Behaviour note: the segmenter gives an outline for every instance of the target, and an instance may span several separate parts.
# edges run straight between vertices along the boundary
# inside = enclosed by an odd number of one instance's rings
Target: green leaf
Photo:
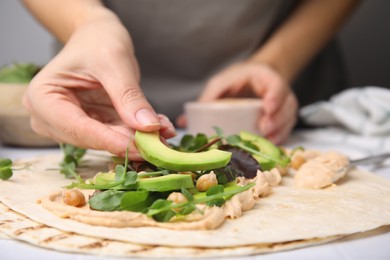
[[[65,175],[66,178],[71,178],[76,177],[74,176],[78,174],[75,171],[76,167],[74,162],[70,162],[72,163],[68,163],[61,166],[60,173]]]
[[[61,162],[60,163],[60,173],[64,174],[66,178],[74,178],[78,180],[80,182],[82,182],[82,180],[78,173],[77,174],[76,169],[80,164],[82,158],[85,154],[86,153],[86,149],[79,148],[75,146],[68,144],[60,144],[60,147],[63,152],[64,156]]]
[[[207,203],[212,200],[221,198],[225,199],[230,198],[230,197],[245,191],[255,186],[255,183],[250,183],[244,186],[235,186],[226,188],[222,193],[217,193],[212,195],[210,194],[204,197],[204,193],[199,193],[199,195],[195,198],[193,203],[196,204],[203,203]]]
[[[225,202],[226,201],[222,198],[215,198],[217,199],[213,199],[207,202],[206,201],[206,205],[210,207],[214,206],[221,207]]]
[[[13,164],[11,159],[5,158],[0,158],[0,169],[4,167],[12,167],[12,163]]]
[[[200,133],[195,136],[195,137],[191,135],[188,134],[183,136],[180,142],[180,145],[179,150],[187,152],[193,152],[197,150],[208,143],[208,139],[206,135],[201,133]]]
[[[242,142],[245,146],[257,151],[259,151],[259,150],[258,146],[257,146],[250,141],[245,141],[241,139]]]
[[[123,211],[124,210],[139,212],[145,212],[152,202],[149,200],[150,196],[148,191],[143,190],[141,191],[129,191],[124,194],[121,200],[121,204],[120,207]]]
[[[241,143],[241,139],[240,136],[236,135],[232,135],[226,138],[227,143],[234,146],[240,143]]]
[[[213,186],[206,191],[206,196],[211,196],[216,194],[223,193],[224,191],[224,186],[222,185],[217,185]]]
[[[13,164],[12,160],[7,158],[0,158],[0,179],[2,180],[6,180],[12,177],[14,171],[22,170],[24,169],[28,169],[31,164],[29,163],[25,163],[25,164],[18,167],[15,167]]]
[[[92,209],[103,211],[112,211],[119,210],[121,207],[121,200],[125,193],[124,191],[108,190],[107,190],[100,193],[94,195],[89,199],[89,203]]]
[[[12,169],[10,168],[12,167],[6,166],[0,166],[0,179],[2,180],[6,180],[12,177],[13,173]]]
[[[221,128],[217,126],[213,126],[214,130],[215,130],[217,135],[222,138],[224,137],[224,133],[222,129]]]
[[[80,162],[82,158],[85,154],[86,153],[86,149],[81,148],[68,144],[61,144],[61,149],[63,150],[64,156],[62,163],[66,164],[69,163],[74,162],[76,166],[79,166]]]
[[[185,188],[181,188],[181,193],[185,196],[187,200],[191,202],[192,200],[193,202],[193,195]]]
[[[219,194],[222,194],[224,191],[224,186],[222,185],[216,185],[207,190],[206,195],[208,197]],[[222,198],[216,198],[211,200],[207,202],[206,201],[206,205],[211,206],[218,206],[218,207],[222,206],[225,202],[224,198],[220,197]]]
[[[124,180],[126,171],[125,167],[122,165],[116,165],[115,170],[115,181],[117,181]]]
[[[125,186],[125,187],[136,183],[138,178],[138,176],[137,172],[133,171],[130,171],[126,173],[126,175],[125,180],[123,185]]]
[[[186,214],[192,210],[196,209],[195,205],[198,204],[205,203],[210,205],[214,205],[221,206],[225,202],[225,198],[230,198],[236,194],[240,193],[249,189],[253,187],[256,183],[251,183],[244,186],[239,186],[229,187],[229,189],[222,192],[220,186],[210,191],[209,195],[205,195],[205,193],[199,194],[202,195],[192,201],[180,203],[174,203],[171,201],[160,199],[154,202],[147,212],[147,215],[153,218],[158,221],[167,221],[175,215],[174,209],[181,209],[182,212],[179,211],[179,214]]]
[[[189,146],[190,148],[192,141],[193,143],[194,136],[190,135],[191,134],[187,134],[185,135],[181,138],[180,145],[184,150],[187,150]]]
[[[173,202],[168,200],[160,199],[158,199],[152,204],[147,213],[148,216],[152,216],[156,221],[162,222],[166,222],[170,220],[176,213],[172,210],[171,206]]]
[[[196,210],[196,208],[195,204],[191,203],[188,203],[188,204],[184,206],[180,209],[178,213],[182,215],[187,215],[191,213]]]

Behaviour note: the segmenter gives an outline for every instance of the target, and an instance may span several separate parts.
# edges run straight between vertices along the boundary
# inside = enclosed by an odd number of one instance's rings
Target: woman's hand
[[[265,64],[252,61],[245,62],[234,64],[211,78],[206,85],[206,86],[198,101],[210,101],[227,97],[241,97],[256,96],[262,99],[262,114],[258,126],[261,133],[278,145],[285,140],[289,135],[296,122],[297,116],[298,103],[296,98],[289,85],[278,72]]]
[[[81,147],[105,150],[117,155],[124,155],[128,144],[133,135],[133,129],[148,131],[160,131],[161,135],[166,138],[174,136],[175,132],[174,127],[165,116],[156,114],[144,96],[139,85],[140,72],[134,54],[132,44],[129,34],[116,17],[108,15],[88,22],[76,29],[61,52],[49,63],[42,70],[32,81],[25,95],[23,102],[32,115],[31,122],[33,129],[40,134],[50,137],[59,142],[69,143]],[[140,159],[135,147],[130,145],[130,159]]]

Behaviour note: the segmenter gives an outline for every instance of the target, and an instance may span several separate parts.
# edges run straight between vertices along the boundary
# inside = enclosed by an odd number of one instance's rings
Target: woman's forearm
[[[287,80],[291,82],[303,68],[324,45],[328,42],[341,26],[346,18],[358,4],[360,0],[302,0],[293,13],[275,33],[270,38],[261,49],[253,55],[251,59],[255,61],[267,63],[273,67]]]
[[[86,22],[95,19],[99,19],[106,16],[114,17],[114,15],[104,7],[100,0],[23,0],[24,4],[39,21],[53,34],[61,41],[65,43],[69,38],[77,27]]]

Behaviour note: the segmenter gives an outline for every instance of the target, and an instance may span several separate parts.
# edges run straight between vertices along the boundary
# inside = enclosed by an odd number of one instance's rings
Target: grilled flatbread
[[[390,181],[378,176],[354,169],[349,171],[346,177],[334,185],[322,190],[308,190],[295,188],[293,178],[289,176],[284,177],[281,185],[274,188],[271,195],[258,201],[253,209],[246,212],[239,218],[226,221],[219,229],[204,231],[200,230],[192,231],[169,230],[153,227],[125,228],[113,228],[87,225],[73,220],[60,218],[45,209],[35,201],[70,183],[57,171],[51,171],[47,169],[56,168],[61,158],[59,155],[35,158],[32,171],[17,172],[10,180],[0,182],[0,201],[8,207],[2,207],[0,231],[9,235],[37,245],[64,251],[96,253],[109,255],[154,256],[162,256],[173,257],[245,255],[277,251],[323,243],[348,235],[368,231],[390,224]],[[89,157],[88,167],[82,177],[90,177],[100,170],[104,170],[106,161]],[[23,236],[18,233],[30,234],[31,229],[33,234]]]
[[[33,221],[27,217],[16,212],[1,203],[0,204],[0,233],[15,239],[23,241],[41,247],[66,252],[107,255],[111,256],[146,257],[165,257],[169,258],[176,257],[226,257],[267,253],[298,248],[326,243],[340,238],[342,236],[335,236],[323,238],[317,238],[308,240],[292,241],[283,243],[261,244],[249,246],[205,248],[203,247],[174,247],[154,245],[145,245],[95,237],[82,235],[72,232],[65,232],[55,228]]]

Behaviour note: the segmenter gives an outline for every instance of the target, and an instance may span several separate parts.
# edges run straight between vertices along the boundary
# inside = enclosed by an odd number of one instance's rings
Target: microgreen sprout
[[[215,186],[218,187],[210,192],[206,192],[206,196],[195,198],[186,202],[178,203],[173,203],[170,201],[160,199],[154,203],[152,205],[148,210],[146,214],[151,217],[159,215],[159,221],[168,219],[169,220],[168,216],[171,216],[174,209],[185,208],[187,209],[191,207],[195,210],[197,204],[201,204],[221,206],[225,202],[226,198],[228,198],[242,192],[246,191],[255,186],[255,183],[251,183],[244,186],[238,186],[232,189],[225,191],[222,185]],[[184,212],[188,214],[192,212],[187,212]],[[161,215],[166,216],[162,217]]]
[[[13,171],[16,171],[26,169],[30,167],[30,164],[26,163],[26,164],[19,167],[16,167],[13,163],[11,159],[7,158],[0,158],[0,179],[3,180],[7,180],[12,177],[13,173]]]
[[[80,175],[76,172],[76,168],[80,165],[81,161],[84,156],[86,152],[86,149],[80,148],[77,147],[69,144],[61,144],[60,147],[64,154],[64,156],[61,162],[60,163],[60,173],[65,175],[66,178],[73,178],[80,182],[82,181]]]

